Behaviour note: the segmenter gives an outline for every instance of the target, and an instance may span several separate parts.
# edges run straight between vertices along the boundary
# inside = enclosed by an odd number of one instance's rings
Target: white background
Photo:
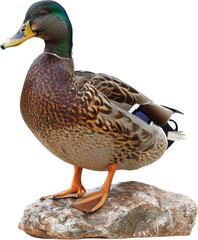
[[[176,108],[185,113],[184,117],[175,114],[174,119],[178,121],[181,130],[185,131],[187,137],[185,141],[175,143],[159,161],[147,167],[134,171],[117,171],[113,180],[114,183],[131,180],[138,181],[154,185],[165,190],[181,193],[190,197],[198,204],[197,183],[198,179],[197,164],[198,160],[197,151],[197,122],[198,118],[197,107],[197,84],[198,74],[197,70],[198,60],[198,2],[189,0],[144,1],[140,0],[135,1],[129,0],[60,0],[59,3],[63,5],[68,13],[74,29],[74,42],[73,55],[76,70],[87,70],[104,73],[118,77],[143,93],[155,102]],[[0,212],[1,239],[18,239],[22,240],[31,239],[28,235],[18,229],[17,225],[23,214],[25,207],[42,196],[60,191],[70,187],[74,167],[61,161],[45,149],[37,140],[26,126],[22,119],[19,106],[22,87],[25,77],[30,65],[37,56],[43,51],[44,45],[43,40],[34,38],[18,47],[0,51],[0,133],[1,140],[0,149]],[[2,42],[16,32],[21,25],[28,7],[35,1],[25,0],[12,1],[8,0],[1,3],[0,26],[0,41]],[[83,171],[83,184],[87,189],[93,187],[102,185],[106,177],[106,172]],[[197,222],[190,237],[171,237],[167,239],[197,239],[198,235],[198,222]]]

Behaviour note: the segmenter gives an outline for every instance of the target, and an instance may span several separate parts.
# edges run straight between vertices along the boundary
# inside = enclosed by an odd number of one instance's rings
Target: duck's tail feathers
[[[185,138],[185,133],[184,135],[183,131],[169,131],[167,135],[167,139],[171,141],[178,141],[186,139]]]
[[[161,126],[161,127],[166,135],[167,136],[168,144],[167,149],[176,141],[180,140],[184,140],[185,139],[185,135],[182,131],[178,131],[178,126],[176,122],[174,120],[170,119],[169,121],[174,123],[175,125],[175,129],[172,128],[169,123],[167,123],[163,126]]]
[[[185,136],[182,131],[178,131],[178,126],[176,122],[173,120],[169,118],[175,113],[183,114],[183,113],[175,109],[163,106],[157,105],[155,103],[151,103],[146,105],[141,105],[135,106],[128,111],[141,119],[145,122],[149,124],[152,122],[161,127],[165,134],[168,142],[167,150],[174,142],[175,141],[182,140],[186,137]],[[173,122],[175,125],[175,129],[173,129],[169,123],[169,122]]]

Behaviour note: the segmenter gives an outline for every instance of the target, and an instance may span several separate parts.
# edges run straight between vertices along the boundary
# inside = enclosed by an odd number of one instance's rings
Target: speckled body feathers
[[[61,58],[49,53],[43,53],[33,63],[27,75],[21,98],[21,109],[22,115],[27,125],[46,148],[63,160],[71,164],[84,168],[95,170],[106,170],[108,165],[112,163],[119,163],[118,169],[136,169],[149,164],[157,160],[163,154],[166,149],[167,143],[166,138],[160,127],[158,127],[154,124],[150,126],[135,116],[126,111],[137,102],[143,103],[150,102],[150,100],[129,86],[114,78],[102,74],[98,75],[87,72],[73,72],[73,63],[71,59]]]

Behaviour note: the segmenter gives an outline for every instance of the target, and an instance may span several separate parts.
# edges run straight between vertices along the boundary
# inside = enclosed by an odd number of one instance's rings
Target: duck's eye
[[[42,16],[43,14],[43,16],[47,14],[47,10],[43,10],[41,13]]]

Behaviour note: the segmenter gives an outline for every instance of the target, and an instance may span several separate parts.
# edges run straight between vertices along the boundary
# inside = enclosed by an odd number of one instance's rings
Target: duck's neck
[[[66,41],[62,43],[58,43],[49,41],[45,41],[45,48],[44,52],[51,52],[49,53],[55,54],[61,57],[70,58],[72,57],[72,44],[68,41]]]
[[[58,55],[58,56],[68,58],[72,58],[72,28],[70,22],[68,22],[67,25],[67,31],[65,32],[62,31],[60,35],[54,35],[52,39],[48,40],[45,40],[45,48],[44,52],[50,52],[50,53]]]

